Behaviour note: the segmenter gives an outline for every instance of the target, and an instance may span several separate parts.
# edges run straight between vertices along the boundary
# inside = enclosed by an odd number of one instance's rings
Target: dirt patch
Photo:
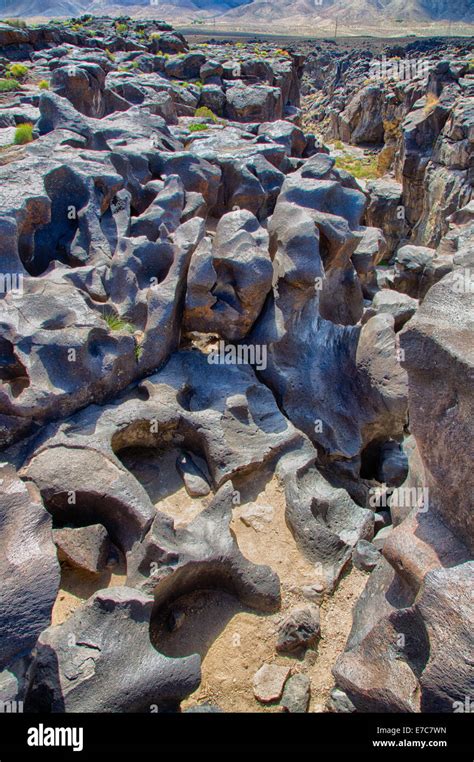
[[[293,673],[303,672],[310,677],[312,692],[310,711],[323,711],[331,689],[334,685],[331,670],[338,655],[343,651],[352,623],[352,608],[367,582],[367,574],[353,570],[343,578],[333,596],[325,601],[321,607],[321,626],[322,636],[316,651],[307,651],[305,659],[294,658],[277,654],[275,650],[277,627],[287,611],[295,605],[309,605],[300,588],[317,580],[315,569],[299,552],[284,519],[285,502],[282,488],[275,476],[258,492],[261,485],[253,481],[246,494],[242,487],[242,504],[236,508],[231,526],[243,554],[255,563],[267,563],[277,572],[281,580],[282,606],[278,614],[264,615],[246,610],[230,595],[213,591],[200,592],[180,599],[176,604],[185,614],[184,625],[176,632],[160,642],[170,656],[196,652],[202,655],[202,681],[199,689],[182,704],[184,708],[207,702],[217,704],[224,712],[281,712],[279,705],[262,705],[254,698],[252,687],[253,676],[263,663],[268,662],[291,666]],[[244,524],[241,518],[251,502],[273,508],[273,515],[270,521],[262,521],[258,530]]]
[[[105,571],[99,575],[89,574],[70,567],[66,564],[62,564],[60,588],[52,612],[52,624],[57,625],[61,624],[92,595],[99,590],[110,587],[124,585],[126,580],[125,565],[123,561],[115,568],[113,573]]]

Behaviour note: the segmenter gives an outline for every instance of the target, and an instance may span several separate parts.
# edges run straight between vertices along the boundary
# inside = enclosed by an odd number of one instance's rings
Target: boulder
[[[198,687],[200,679],[200,660],[197,654],[177,659],[167,657],[158,652],[150,642],[149,628],[153,605],[153,599],[127,587],[116,587],[97,592],[63,624],[45,629],[38,640],[33,662],[32,677],[26,701],[26,711],[61,712],[149,712],[154,708],[177,707],[181,701]]]
[[[283,114],[282,94],[280,89],[264,85],[244,85],[239,83],[226,90],[226,117],[232,121],[243,122],[265,122],[274,121],[281,118]]]
[[[251,212],[243,210],[228,213],[219,220],[213,240],[205,239],[195,253],[190,264],[184,321],[185,330],[219,334],[222,338],[232,341],[243,339],[248,333],[260,313],[272,283],[273,270],[268,249],[268,235]]]
[[[58,549],[58,559],[77,569],[93,574],[99,574],[104,571],[112,551],[112,547],[108,537],[107,529],[99,524],[78,528],[71,528],[55,529],[53,533],[54,541]]]
[[[435,251],[426,247],[407,245],[398,250],[395,260],[395,269],[393,285],[395,290],[420,300],[424,298],[431,287],[445,275],[452,270],[452,258],[446,255],[437,255]]]
[[[38,490],[31,484],[24,484],[9,465],[3,464],[0,468],[0,527],[3,551],[0,560],[2,580],[0,596],[0,627],[2,635],[2,645],[0,657],[0,670],[32,649],[42,630],[50,624],[53,605],[59,588],[60,571],[52,536],[52,520],[42,503]]]

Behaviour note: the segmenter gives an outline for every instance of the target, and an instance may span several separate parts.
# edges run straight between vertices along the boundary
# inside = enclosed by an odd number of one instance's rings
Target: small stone
[[[222,713],[222,711],[217,705],[207,702],[203,702],[205,703],[195,705],[184,710],[186,714],[187,713]]]
[[[380,552],[372,543],[365,540],[360,540],[355,547],[352,554],[353,563],[356,568],[362,571],[372,571],[380,560],[381,556]]]
[[[319,604],[323,599],[325,591],[325,586],[321,583],[313,583],[315,584],[303,586],[301,590],[304,597],[313,602]]]
[[[330,712],[337,713],[352,713],[356,711],[355,707],[345,692],[336,687],[331,690],[330,697],[327,702],[327,707]]]
[[[279,700],[282,695],[284,686],[292,668],[273,664],[264,664],[257,672],[254,676],[253,683],[253,692],[257,700],[263,703],[267,703]]]
[[[111,551],[111,545],[107,531],[103,525],[97,524],[78,528],[69,528],[57,529],[53,531],[53,538],[58,550],[58,561],[66,561],[69,565],[92,574],[98,574],[105,570]]]
[[[192,459],[190,455],[183,453],[177,458],[176,465],[177,469],[183,480],[185,488],[190,497],[194,498],[207,496],[211,491],[210,486],[204,475]]]
[[[272,522],[274,514],[274,509],[268,505],[261,505],[254,503],[249,503],[243,510],[240,516],[240,519],[246,526],[251,527],[256,531],[261,531],[265,525]]]
[[[308,711],[310,696],[310,679],[305,675],[301,674],[297,674],[289,678],[285,686],[281,702],[281,706],[289,713],[304,713]]]
[[[314,647],[320,638],[320,622],[319,609],[312,607],[297,609],[292,610],[279,627],[276,649],[281,652],[292,652],[299,649]]]

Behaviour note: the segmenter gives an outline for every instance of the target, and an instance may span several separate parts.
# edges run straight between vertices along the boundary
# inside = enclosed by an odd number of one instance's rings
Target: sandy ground
[[[97,591],[109,587],[125,584],[125,569],[123,564],[116,569],[113,574],[109,572],[105,572],[100,575],[93,575],[70,568],[64,563],[61,568],[61,580],[60,589],[53,608],[52,617],[52,624],[57,625],[62,623],[85,601]]]
[[[354,570],[344,578],[333,596],[324,602],[321,608],[321,638],[317,651],[307,651],[305,659],[279,655],[275,650],[277,628],[287,611],[294,606],[310,604],[301,593],[301,587],[317,580],[313,565],[301,556],[284,519],[285,505],[282,489],[277,480],[273,477],[259,494],[247,494],[239,484],[243,500],[242,505],[235,509],[232,528],[242,553],[253,562],[269,564],[278,574],[281,582],[282,598],[281,612],[271,615],[264,615],[246,610],[229,596],[214,593],[207,600],[201,595],[183,601],[192,611],[192,617],[175,633],[175,639],[180,638],[182,649],[195,644],[202,657],[202,683],[198,690],[183,703],[183,708],[205,702],[215,703],[225,712],[256,712],[281,711],[277,705],[262,705],[253,697],[252,684],[253,676],[263,663],[274,663],[291,666],[292,673],[303,672],[310,677],[312,693],[310,711],[322,711],[334,683],[331,672],[334,661],[343,649],[352,624],[352,607],[365,586],[367,575]],[[240,518],[249,502],[273,507],[273,518],[269,523],[262,522],[258,530],[245,525]],[[205,635],[212,631],[214,637],[207,639]]]
[[[241,504],[235,508],[231,529],[244,555],[255,563],[269,565],[281,577],[282,607],[278,613],[267,615],[245,609],[234,597],[223,591],[198,590],[175,601],[171,609],[184,617],[181,626],[172,632],[159,620],[152,630],[152,641],[161,652],[176,657],[199,653],[202,659],[202,684],[183,704],[184,708],[211,701],[227,712],[272,712],[281,711],[278,705],[262,705],[253,697],[252,682],[255,672],[265,663],[288,664],[293,673],[303,672],[310,677],[312,692],[310,711],[323,711],[333,683],[331,669],[337,657],[343,650],[352,622],[352,608],[367,581],[367,574],[353,570],[342,579],[333,596],[323,602],[321,609],[321,638],[316,651],[307,650],[305,658],[278,655],[275,650],[278,625],[288,610],[297,605],[313,605],[304,598],[300,588],[317,581],[315,569],[299,552],[292,535],[285,522],[285,502],[282,488],[275,476],[266,473],[233,482],[241,494]],[[177,449],[161,453],[156,451],[131,449],[121,454],[123,461],[145,487],[155,505],[174,518],[177,524],[188,524],[207,504],[213,495],[200,499],[189,498],[175,467]],[[96,590],[106,587],[125,584],[125,567],[123,563],[113,571],[94,577],[63,566],[61,588],[53,612],[53,624],[60,624]],[[267,507],[266,518],[254,526],[247,526],[240,518],[251,503]]]

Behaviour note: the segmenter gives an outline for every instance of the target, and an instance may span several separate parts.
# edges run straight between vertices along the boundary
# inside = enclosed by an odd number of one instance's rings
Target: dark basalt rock
[[[177,704],[198,687],[200,679],[200,660],[198,655],[177,659],[167,658],[154,649],[149,638],[149,622],[153,608],[153,599],[125,586],[97,592],[62,625],[51,627],[43,632],[36,646],[32,667],[32,676],[26,700],[26,711],[69,712],[150,712],[153,708],[171,703]]]
[[[181,597],[210,594],[266,614],[278,611],[287,581],[242,553],[232,530],[232,510],[273,473],[284,505],[246,506],[239,514],[257,544],[282,511],[298,550],[314,567],[314,574],[292,587],[292,593],[320,604],[351,565],[370,572],[345,650],[336,662],[329,711],[451,711],[473,691],[468,640],[473,615],[468,590],[474,532],[468,492],[472,490],[472,360],[470,352],[474,237],[471,153],[474,91],[468,42],[426,39],[388,45],[378,40],[295,42],[286,50],[213,40],[197,49],[165,23],[127,18],[85,18],[18,29],[0,22],[3,61],[26,61],[28,71],[18,91],[3,95],[0,117],[0,439],[5,464],[1,467],[2,623],[0,699],[25,701],[27,711],[175,712],[200,682],[200,657],[171,658],[160,652],[160,626],[178,643],[190,622]],[[59,555],[65,576],[87,577],[92,586],[118,556],[126,567],[127,586],[97,591],[60,625],[51,626],[51,614],[60,581]],[[307,712],[310,693],[308,677],[267,661],[254,679],[255,698],[289,712]],[[277,650],[297,656],[318,645],[318,612],[305,604],[280,616]],[[310,131],[315,121],[320,135],[360,146],[384,176],[368,184],[335,165],[334,152]],[[374,58],[385,52],[391,62],[430,55],[431,71],[409,77],[374,77]],[[162,477],[170,463],[177,495],[171,517]],[[30,122],[32,142],[12,146],[14,128]]]
[[[16,475],[13,469],[2,463],[1,472],[0,530],[3,550],[0,562],[2,583],[1,588],[0,622],[1,640],[0,669],[24,655],[33,647],[41,631],[50,623],[52,608],[59,588],[60,572],[51,532],[52,525],[51,518],[43,506],[37,489],[32,485],[25,485]]]

